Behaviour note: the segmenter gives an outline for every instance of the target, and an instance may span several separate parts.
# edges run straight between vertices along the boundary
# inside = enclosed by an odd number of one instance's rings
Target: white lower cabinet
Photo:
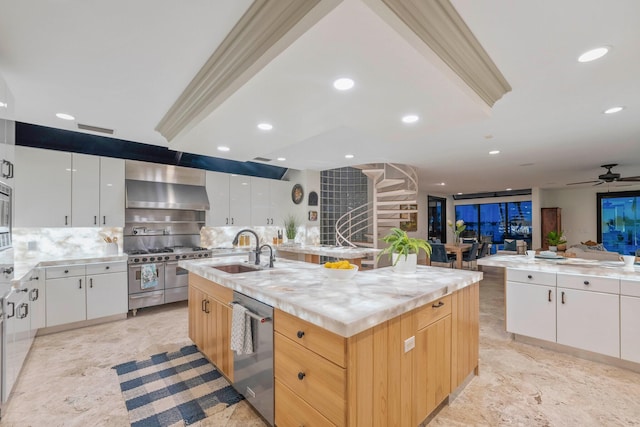
[[[549,286],[526,283],[513,282],[509,281],[506,286],[506,327],[508,332],[550,341],[556,341],[556,291],[555,286]]]
[[[640,280],[621,280],[621,286],[620,309],[621,347],[621,358],[628,361],[640,363]]]
[[[114,263],[99,263],[83,265],[63,266],[50,267],[46,269],[46,326],[50,327],[75,322],[126,313],[128,308],[126,262],[116,262]]]

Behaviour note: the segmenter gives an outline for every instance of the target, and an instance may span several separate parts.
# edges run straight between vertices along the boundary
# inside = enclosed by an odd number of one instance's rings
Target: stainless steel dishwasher
[[[274,426],[274,370],[273,337],[273,307],[256,300],[238,292],[234,292],[234,303],[244,306],[247,310],[247,314],[251,319],[253,345],[254,353],[239,355],[234,351],[234,388],[245,397],[270,425]]]

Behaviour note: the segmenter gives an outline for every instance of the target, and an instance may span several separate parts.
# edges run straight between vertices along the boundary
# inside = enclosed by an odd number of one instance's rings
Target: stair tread
[[[416,194],[416,192],[412,190],[401,189],[399,190],[393,190],[385,192],[379,192],[375,195],[379,198],[384,197],[386,197],[404,195],[412,195]]]
[[[386,178],[376,183],[376,188],[379,189],[391,186],[393,186],[405,183],[405,179],[398,179]]]
[[[408,205],[417,204],[417,200],[413,199],[411,200],[400,200],[380,201],[376,202],[377,206],[381,206],[400,205]]]
[[[416,209],[404,209],[406,210],[400,209],[379,209],[378,212],[380,214],[393,214],[412,213],[416,213],[419,211]]]

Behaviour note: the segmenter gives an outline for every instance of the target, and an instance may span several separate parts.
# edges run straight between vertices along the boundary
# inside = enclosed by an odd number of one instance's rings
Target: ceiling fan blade
[[[640,182],[640,176],[636,176],[634,177],[629,177],[619,178],[618,181],[627,181]]]
[[[577,182],[565,184],[568,185],[577,185],[582,184],[599,183],[603,183],[603,181],[593,180],[591,181]],[[600,184],[595,184],[598,185]]]
[[[595,184],[592,186],[596,186],[601,185],[605,183],[605,181],[600,181]]]

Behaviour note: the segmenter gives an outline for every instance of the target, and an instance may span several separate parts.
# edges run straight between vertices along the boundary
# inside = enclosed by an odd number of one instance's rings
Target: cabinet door
[[[99,172],[100,168],[99,157],[74,153],[72,155],[72,225],[76,227],[94,227],[98,226],[99,218]]]
[[[294,206],[291,197],[291,191],[292,185],[289,181],[270,180],[270,215],[272,219],[272,225],[280,227],[283,227],[285,218],[292,213]]]
[[[215,313],[210,313],[210,335],[213,339],[211,348],[214,354],[215,363],[218,369],[227,377],[233,381],[233,354],[230,348],[231,324],[231,318],[232,314],[229,306],[210,298],[211,303],[215,308]]]
[[[29,282],[29,294],[31,323],[31,329],[34,337],[38,329],[46,326],[45,307],[46,295],[45,291],[44,270],[37,268],[32,273]]]
[[[620,296],[620,333],[621,341],[620,345],[621,351],[621,358],[633,362],[640,363],[640,327],[640,297]]]
[[[508,281],[506,289],[506,328],[509,332],[553,342],[556,342],[556,287]]]
[[[620,357],[620,299],[619,295],[562,288],[557,289],[558,294],[557,303],[557,342],[569,346],[615,357]]]
[[[49,327],[84,320],[86,319],[85,282],[85,276],[77,276],[55,279],[50,279],[46,281],[46,326]]]
[[[87,276],[86,308],[87,312],[87,320],[124,313],[128,312],[128,298],[127,275],[126,271],[117,273],[101,274]]]
[[[99,225],[110,227],[124,227],[125,201],[125,161],[120,159],[100,157],[100,212]]]
[[[229,177],[230,199],[230,207],[229,211],[230,215],[230,225],[241,226],[251,226],[251,180],[249,176],[236,175],[232,175]]]
[[[230,175],[216,172],[206,171],[206,188],[209,199],[210,206],[210,210],[206,212],[206,226],[225,226],[231,223],[229,212],[230,194],[229,179]]]
[[[251,201],[251,226],[265,226],[272,225],[273,220],[270,214],[270,183],[268,179],[251,177],[250,181]]]
[[[451,314],[418,331],[415,338],[415,373],[416,389],[415,404],[417,421],[421,422],[450,394],[451,378]]]
[[[71,226],[71,153],[17,146],[16,151],[15,184],[14,194],[15,208],[14,227],[50,227]]]
[[[194,343],[200,351],[204,353],[204,344],[207,328],[207,319],[205,311],[206,296],[202,291],[190,285],[189,290],[188,302],[189,322],[189,337]]]

